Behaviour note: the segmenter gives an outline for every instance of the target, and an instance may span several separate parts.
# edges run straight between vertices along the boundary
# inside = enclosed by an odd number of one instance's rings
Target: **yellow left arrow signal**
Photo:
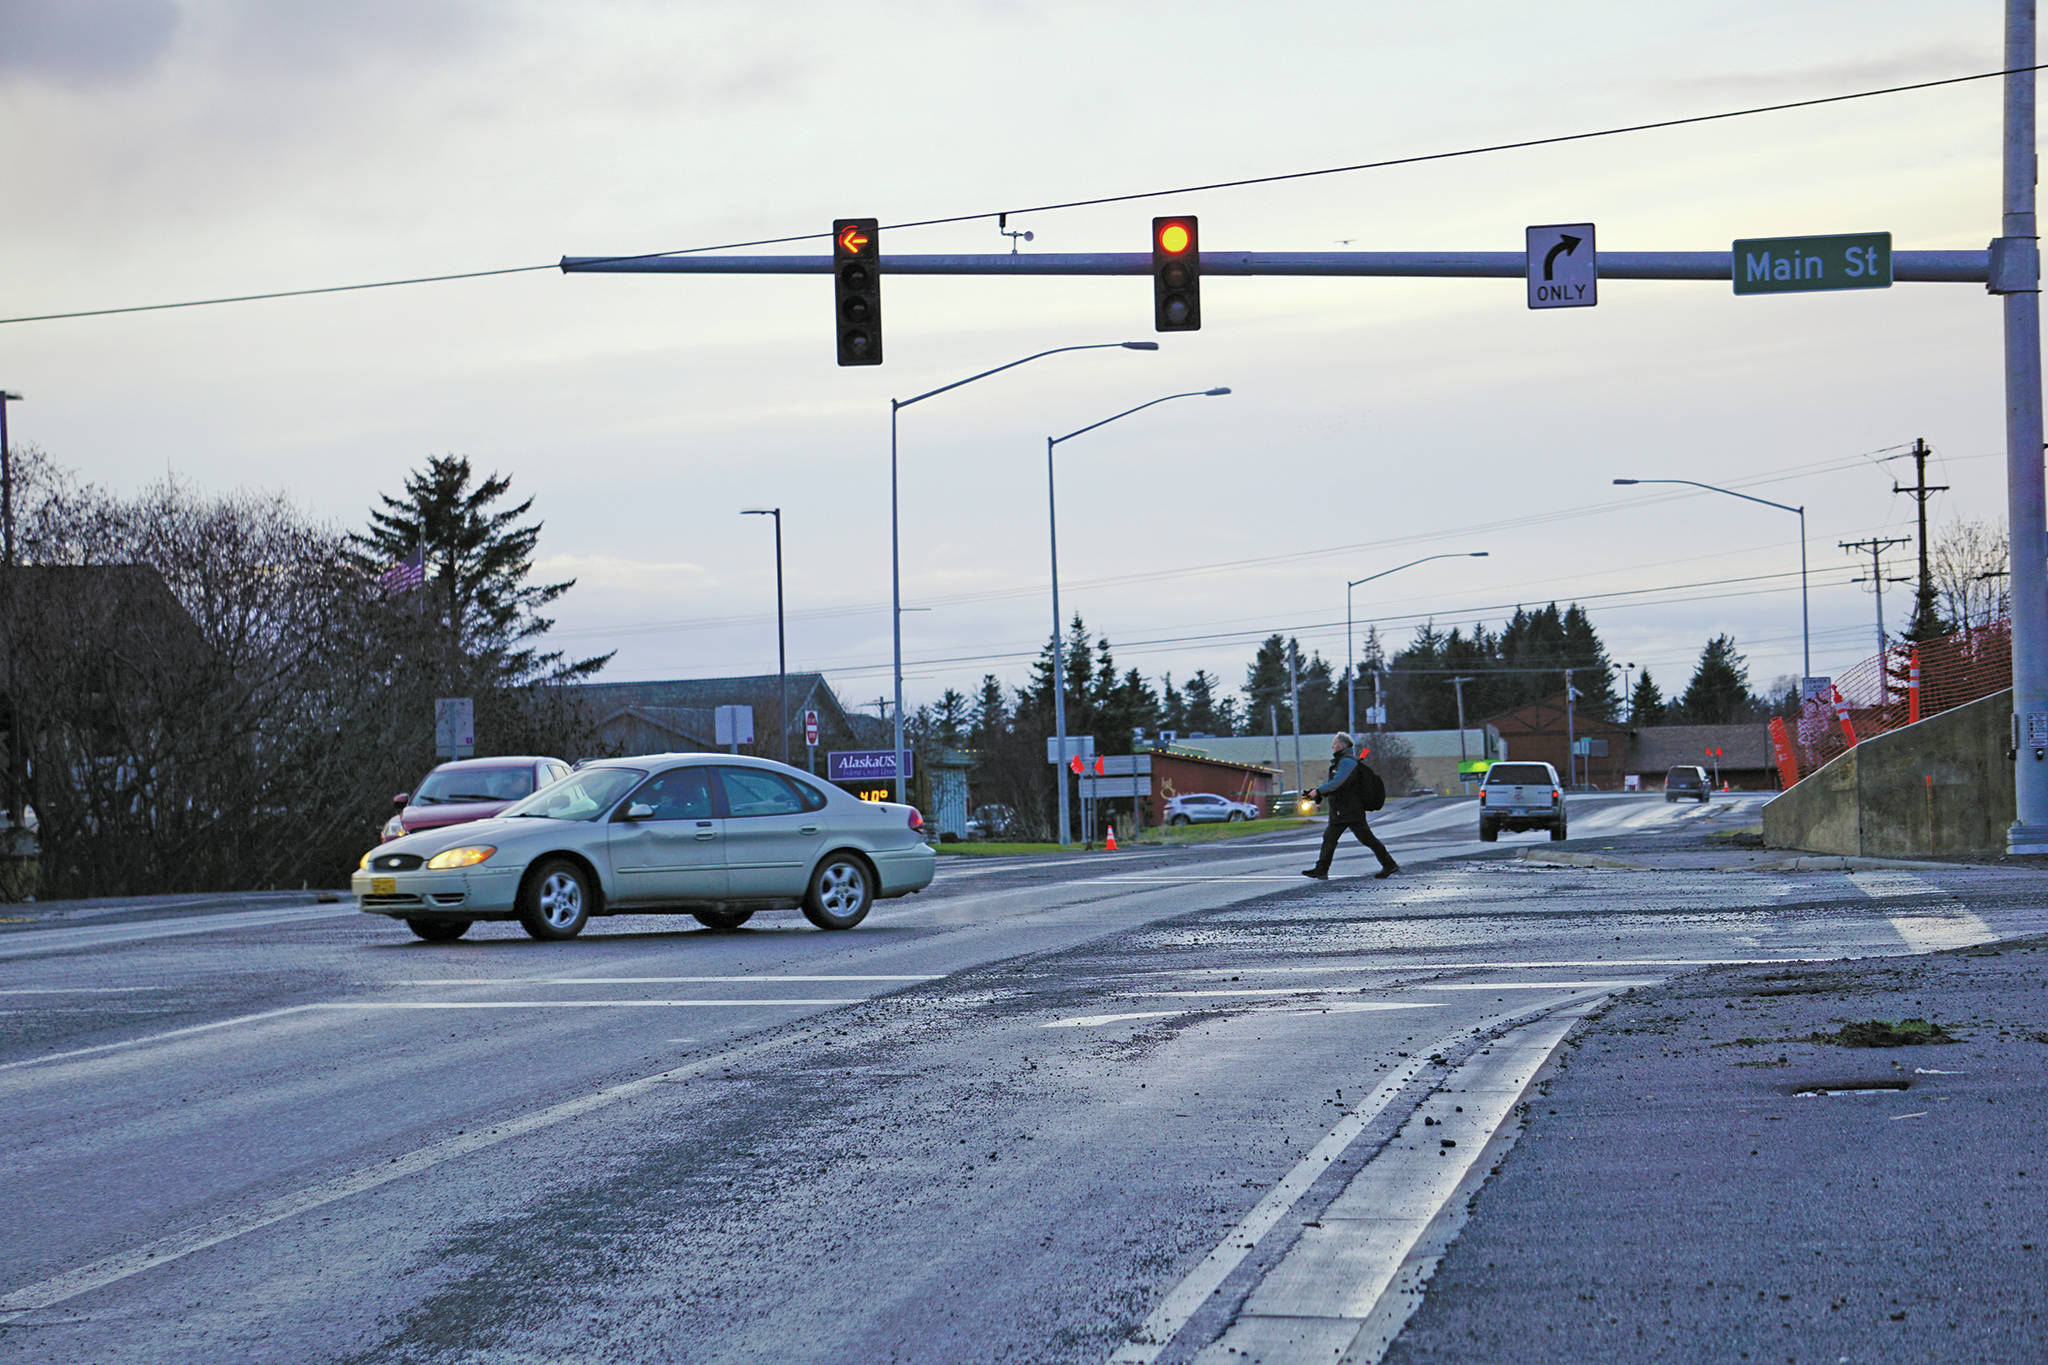
[[[857,225],[849,225],[840,229],[837,239],[840,249],[850,255],[859,255],[872,239],[862,233]]]

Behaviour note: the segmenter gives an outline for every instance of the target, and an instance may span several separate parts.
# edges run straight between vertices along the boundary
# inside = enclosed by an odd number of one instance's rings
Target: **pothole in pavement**
[[[1860,1079],[1803,1083],[1790,1089],[1789,1094],[1804,1097],[1822,1097],[1848,1094],[1900,1092],[1910,1089],[1912,1082],[1904,1077],[1883,1079]]]
[[[1833,1033],[1814,1032],[1807,1037],[1810,1042],[1844,1047],[1879,1048],[1955,1043],[1960,1040],[1940,1024],[1919,1018],[1905,1018],[1896,1023],[1877,1019],[1848,1022]]]

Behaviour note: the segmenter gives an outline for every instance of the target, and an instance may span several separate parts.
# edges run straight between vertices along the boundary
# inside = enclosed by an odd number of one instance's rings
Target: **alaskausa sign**
[[[895,750],[871,751],[830,751],[827,755],[827,778],[835,782],[892,781],[896,778]],[[904,754],[905,781],[913,776],[914,758],[907,748]]]

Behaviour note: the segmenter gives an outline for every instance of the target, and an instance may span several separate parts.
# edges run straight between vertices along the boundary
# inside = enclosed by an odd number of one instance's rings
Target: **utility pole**
[[[1461,676],[1449,680],[1456,692],[1458,725],[1460,744],[1460,785],[1463,786],[1463,768],[1468,759],[1465,714],[1462,690],[1462,685],[1475,679]]]
[[[1577,786],[1577,776],[1574,701],[1576,693],[1572,683],[1573,669],[1565,669],[1564,673],[1567,716],[1568,758],[1568,770],[1567,787]]]
[[[1294,752],[1298,784],[1301,780],[1302,766],[1300,709],[1295,642],[1290,638],[1287,644]]]
[[[1887,654],[1889,646],[1888,636],[1885,630],[1882,603],[1883,586],[1887,582],[1905,582],[1910,580],[1900,577],[1886,577],[1883,572],[1881,557],[1886,549],[1910,543],[1906,538],[1880,539],[1873,537],[1867,540],[1837,543],[1841,548],[1852,553],[1866,551],[1871,555],[1873,566],[1869,579],[1859,578],[1851,581],[1859,583],[1867,581],[1873,584],[1875,593],[1878,654],[1881,658]],[[1926,562],[1923,554],[1923,571]]]
[[[22,395],[0,390],[0,531],[4,531],[4,543],[0,543],[0,611],[5,615],[5,697],[7,728],[6,789],[5,794],[6,840],[4,851],[9,856],[27,853],[20,834],[25,818],[26,765],[15,669],[17,651],[18,591],[15,575],[15,554],[12,463],[7,428],[7,404],[22,400]]]
[[[1931,451],[1923,438],[1916,438],[1913,449],[1905,453],[1916,462],[1916,484],[1907,486],[1894,482],[1893,494],[1908,494],[1914,496],[1918,505],[1918,582],[1914,611],[1906,633],[1908,639],[1917,641],[1938,636],[1938,602],[1931,575],[1927,519],[1928,500],[1934,492],[1948,491],[1948,486],[1931,486],[1926,483],[1926,467]]]

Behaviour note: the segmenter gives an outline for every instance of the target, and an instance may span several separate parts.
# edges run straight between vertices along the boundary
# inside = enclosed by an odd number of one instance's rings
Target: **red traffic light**
[[[1171,219],[1157,220],[1156,232],[1158,250],[1170,255],[1182,255],[1195,243],[1191,220]]]
[[[1200,254],[1198,221],[1194,216],[1153,218],[1152,229],[1152,272],[1154,280],[1155,330],[1164,332],[1200,329]]]

